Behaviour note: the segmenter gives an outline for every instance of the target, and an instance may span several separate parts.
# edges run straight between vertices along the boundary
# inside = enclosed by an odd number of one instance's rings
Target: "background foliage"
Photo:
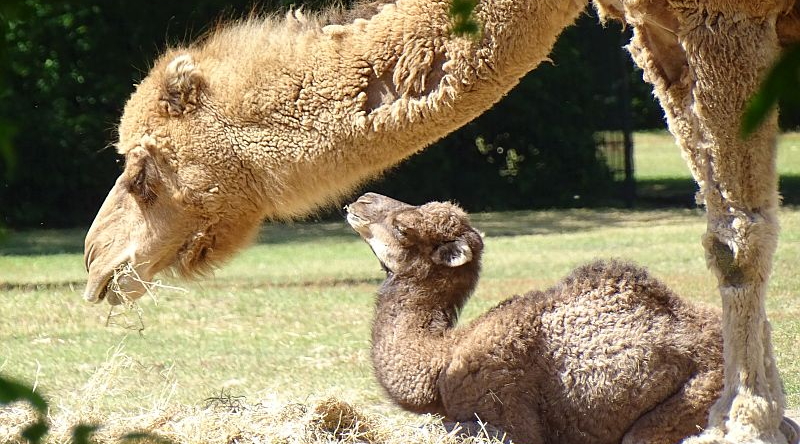
[[[145,76],[153,59],[167,46],[190,41],[220,22],[247,14],[255,9],[274,10],[287,7],[288,0],[255,4],[252,0],[199,0],[191,2],[102,2],[98,0],[71,0],[57,3],[44,0],[9,0],[0,8],[0,56],[5,63],[0,64],[0,192],[1,221],[12,227],[88,225],[121,168],[113,147],[116,123],[134,84]],[[662,127],[661,112],[622,49],[623,42],[618,26],[601,27],[589,11],[559,41],[550,64],[545,63],[490,112],[388,175],[389,181],[370,186],[412,201],[434,198],[455,198],[471,210],[585,205],[604,200],[611,184],[603,163],[595,154],[593,132],[619,127],[619,93],[622,82],[632,82],[635,128]],[[304,8],[320,8],[330,0],[303,1]]]
[[[552,63],[544,63],[531,73],[504,99],[484,114],[403,165],[375,187],[381,192],[413,203],[436,199],[455,199],[472,211],[594,205],[599,203],[608,204],[615,190],[605,163],[597,156],[594,136],[597,131],[621,129],[623,124],[620,94],[625,81],[632,90],[632,126],[643,129],[664,127],[660,108],[621,47],[628,39],[615,24],[602,28],[593,14],[586,13],[560,37],[551,55]]]

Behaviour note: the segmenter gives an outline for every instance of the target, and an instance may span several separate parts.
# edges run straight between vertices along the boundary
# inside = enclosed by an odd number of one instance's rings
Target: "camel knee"
[[[739,287],[748,284],[757,284],[765,282],[771,271],[772,256],[776,248],[779,228],[774,211],[737,211],[729,210],[728,214],[710,217],[708,230],[702,238],[708,265],[716,274],[721,286]],[[714,210],[709,207],[709,213]]]

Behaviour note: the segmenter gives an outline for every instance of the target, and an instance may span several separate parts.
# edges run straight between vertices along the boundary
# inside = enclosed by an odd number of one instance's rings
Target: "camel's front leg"
[[[747,11],[751,14],[703,10],[696,5],[673,9],[653,21],[646,11],[625,10],[626,18],[634,24],[634,38],[630,47],[634,60],[645,70],[645,78],[654,84],[656,93],[666,113],[669,124],[700,187],[699,200],[706,204],[708,223],[703,239],[708,265],[718,279],[723,308],[723,330],[725,365],[725,385],[722,397],[712,408],[707,431],[690,442],[753,442],[786,443],[779,429],[785,403],[780,379],[775,364],[764,300],[779,229],[776,215],[778,200],[775,160],[776,115],[772,116],[754,135],[745,140],[739,137],[740,116],[747,101],[757,89],[761,77],[778,53],[774,11]]]
[[[722,397],[712,409],[710,425],[732,442],[783,442],[784,438],[778,431],[785,403],[774,357],[764,300],[779,230],[776,212],[778,203],[775,141],[777,126],[775,114],[754,136],[744,140],[737,135],[742,111],[746,102],[753,94],[765,69],[771,64],[778,50],[774,19],[729,20],[720,15],[712,18],[718,22],[713,30],[699,23],[682,37],[694,83],[689,111],[696,132],[692,138],[689,160],[694,163],[707,209],[708,225],[703,241],[709,266],[717,276],[723,305],[723,330],[725,361],[725,387]]]

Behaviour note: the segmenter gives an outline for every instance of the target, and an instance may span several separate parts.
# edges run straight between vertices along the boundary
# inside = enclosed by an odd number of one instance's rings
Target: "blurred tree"
[[[88,225],[120,170],[113,144],[117,120],[134,84],[145,76],[152,61],[166,46],[194,40],[222,20],[243,16],[256,9],[273,10],[295,3],[314,10],[332,0],[287,1],[229,0],[196,0],[191,2],[71,0],[62,2],[39,0],[2,0],[0,43],[6,63],[0,64],[0,200],[1,220],[12,227]],[[605,187],[603,164],[595,155],[591,133],[602,127],[617,105],[615,85],[627,76],[641,79],[640,75],[616,70],[619,30],[601,28],[593,17],[585,16],[561,38],[553,56],[554,64],[541,66],[493,110],[387,176],[395,183],[383,182],[388,189],[417,190],[419,198],[457,198],[472,209],[505,208],[584,204]],[[634,95],[639,125],[664,125],[647,88],[639,88],[645,92]],[[7,14],[2,11],[22,9],[25,14]]]
[[[411,202],[448,199],[458,201],[470,211],[595,205],[613,203],[615,188],[605,164],[597,154],[594,135],[601,130],[621,130],[623,125],[621,95],[622,83],[627,82],[633,86],[633,119],[636,128],[664,128],[663,114],[623,49],[620,25],[612,24],[603,29],[592,11],[588,11],[560,37],[551,55],[552,63],[544,63],[523,78],[520,84],[495,106],[457,132],[450,135],[389,173],[379,183],[369,184],[368,188]]]
[[[15,152],[13,148],[12,141],[15,131],[15,127],[12,121],[5,119],[0,115],[0,178],[11,178],[15,170],[16,164],[16,159]],[[9,0],[0,4],[0,35],[5,34],[9,27],[11,22],[24,15],[23,0]],[[10,60],[8,47],[0,39],[0,66],[6,66]],[[4,72],[0,70],[0,102],[7,100],[7,96],[6,77]],[[0,218],[0,241],[2,241],[6,234],[2,218]],[[7,180],[0,180],[0,193],[2,193],[2,189],[7,187]],[[2,200],[0,200],[0,215],[3,210]]]
[[[16,155],[2,157],[4,176],[0,197],[4,220],[11,226],[56,226],[88,224],[118,172],[116,155],[109,143],[115,139],[114,129],[125,100],[133,90],[133,84],[144,76],[154,57],[167,45],[197,37],[220,16],[220,2],[200,1],[191,3],[146,1],[113,3],[83,0],[52,2],[37,0],[21,0],[22,4],[29,12],[6,21],[2,36],[8,62],[0,66],[0,75],[5,81],[0,92],[0,122],[8,122],[5,135],[12,136]],[[253,2],[229,2],[225,3],[249,10]],[[15,164],[17,168],[10,174],[9,167]]]
[[[14,164],[14,153],[11,146],[11,141],[13,133],[13,126],[10,121],[0,120],[0,158],[5,164],[5,168],[4,173],[9,176],[12,172]],[[0,4],[0,35],[6,33],[12,21],[18,20],[24,13],[23,0],[9,0]],[[0,67],[9,64],[9,48],[5,45],[0,45]],[[7,91],[5,73],[0,70],[0,93]],[[4,95],[0,95],[0,100],[5,99]]]

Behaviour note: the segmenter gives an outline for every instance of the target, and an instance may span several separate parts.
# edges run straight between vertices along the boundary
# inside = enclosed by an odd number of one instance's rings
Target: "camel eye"
[[[397,239],[407,244],[415,243],[419,239],[418,228],[422,222],[418,214],[412,211],[404,211],[396,215],[391,221],[392,231]]]
[[[157,171],[151,159],[144,159],[138,173],[130,180],[128,187],[129,191],[139,200],[144,204],[148,205],[153,203],[158,196],[157,190],[158,176]]]
[[[407,230],[405,226],[395,224],[393,227],[394,234],[398,237],[402,239],[406,237]]]

